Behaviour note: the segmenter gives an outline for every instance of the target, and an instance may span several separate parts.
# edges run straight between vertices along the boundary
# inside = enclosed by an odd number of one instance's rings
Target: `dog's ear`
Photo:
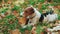
[[[24,15],[27,16],[28,16],[34,13],[34,8],[32,7],[27,7],[24,11]]]
[[[33,14],[34,12],[34,8],[32,7],[29,8],[30,14]]]

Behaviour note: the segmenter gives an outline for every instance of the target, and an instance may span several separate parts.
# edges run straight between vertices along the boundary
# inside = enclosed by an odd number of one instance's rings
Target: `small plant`
[[[14,10],[17,11],[21,8],[20,7],[15,5],[14,6],[12,9],[13,12]]]

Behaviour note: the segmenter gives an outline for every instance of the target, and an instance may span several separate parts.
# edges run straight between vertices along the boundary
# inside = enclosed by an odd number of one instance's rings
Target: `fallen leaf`
[[[17,29],[13,30],[12,30],[11,34],[21,34],[21,32]]]

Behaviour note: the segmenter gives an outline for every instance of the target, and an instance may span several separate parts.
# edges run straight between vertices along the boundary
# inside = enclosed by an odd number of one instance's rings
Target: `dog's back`
[[[45,16],[48,22],[57,20],[58,19],[58,15],[53,12],[55,11],[50,11],[42,14],[41,15],[41,16],[39,20],[40,22],[44,22],[43,21],[45,18]]]

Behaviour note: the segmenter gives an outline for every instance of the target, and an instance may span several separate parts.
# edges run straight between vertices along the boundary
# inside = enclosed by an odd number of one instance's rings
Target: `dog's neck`
[[[36,15],[34,12],[33,14],[29,16],[29,19],[33,19]]]

